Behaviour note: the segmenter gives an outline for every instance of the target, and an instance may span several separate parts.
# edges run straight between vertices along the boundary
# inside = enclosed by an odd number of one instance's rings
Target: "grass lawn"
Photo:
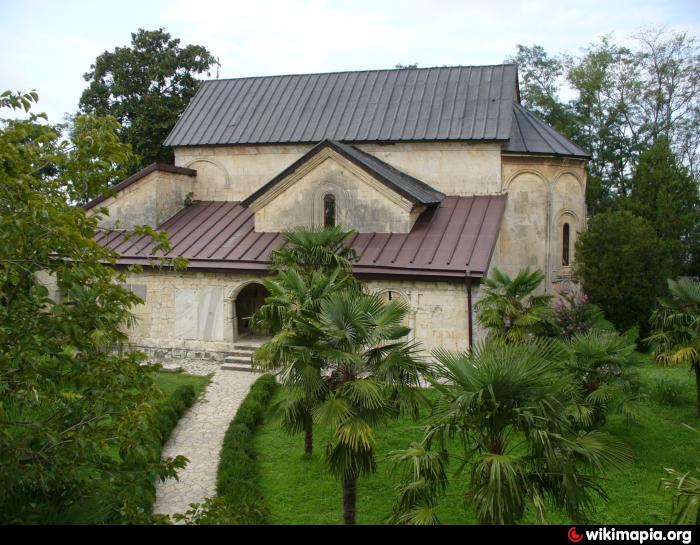
[[[700,435],[687,429],[684,422],[697,428],[700,424],[695,415],[694,378],[686,369],[657,369],[649,363],[640,369],[644,391],[650,393],[656,377],[671,376],[683,381],[683,390],[678,406],[663,405],[650,396],[644,407],[640,424],[629,424],[619,415],[612,415],[603,429],[626,442],[634,451],[635,463],[623,469],[611,471],[605,476],[610,502],[601,503],[592,522],[602,524],[660,524],[670,522],[671,494],[659,488],[660,479],[664,476],[664,466],[686,471],[700,467]],[[328,432],[317,428],[314,446],[316,451],[311,460],[303,458],[303,436],[286,436],[274,423],[266,422],[256,434],[255,445],[258,453],[262,489],[271,512],[271,522],[277,524],[338,524],[342,522],[340,484],[325,472],[321,457]],[[401,420],[378,432],[378,473],[358,482],[358,524],[379,524],[390,511],[395,480],[386,456],[390,451],[406,447],[410,442],[421,438],[420,424],[407,420]],[[453,481],[439,507],[438,516],[444,524],[474,523],[473,514],[464,505],[461,482]],[[552,513],[550,519],[554,523],[570,522]]]
[[[198,397],[203,392],[210,381],[210,376],[191,375],[180,372],[176,372],[160,371],[156,377],[156,383],[164,392],[166,396],[171,395],[178,386],[192,384]]]

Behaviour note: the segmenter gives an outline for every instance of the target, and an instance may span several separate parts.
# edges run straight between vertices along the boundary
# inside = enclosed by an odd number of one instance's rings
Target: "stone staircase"
[[[229,356],[224,359],[224,363],[221,365],[221,369],[225,370],[244,371],[253,372],[251,364],[251,358],[253,354],[265,341],[261,340],[242,340],[238,342],[235,342],[234,347]]]

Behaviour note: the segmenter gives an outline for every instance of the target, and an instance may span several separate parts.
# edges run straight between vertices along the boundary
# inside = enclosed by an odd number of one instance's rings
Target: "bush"
[[[683,403],[687,386],[686,381],[675,377],[662,376],[657,378],[652,382],[651,389],[651,395],[654,400],[664,405],[675,406],[679,405]]]
[[[159,440],[162,446],[167,441],[175,426],[184,413],[194,402],[196,397],[196,393],[193,385],[180,385],[176,389],[169,397],[156,404],[156,424],[160,433]]]
[[[641,338],[648,336],[649,328],[648,320],[659,296],[665,292],[669,268],[669,260],[665,245],[658,237],[652,225],[645,219],[626,212],[607,212],[595,215],[591,221],[588,230],[581,234],[576,244],[576,271],[585,293],[590,297],[590,301],[600,307],[619,331],[625,331],[635,326],[639,326]]]
[[[254,431],[262,422],[267,406],[277,387],[274,375],[267,374],[260,377],[254,384],[239,408],[226,433],[221,453],[217,482],[217,493],[226,503],[225,509],[218,504],[216,511],[225,514],[222,518],[209,516],[199,519],[200,523],[241,524],[263,524],[267,522],[268,512],[259,483],[259,473],[254,446]],[[235,521],[231,519],[231,513],[236,513]]]

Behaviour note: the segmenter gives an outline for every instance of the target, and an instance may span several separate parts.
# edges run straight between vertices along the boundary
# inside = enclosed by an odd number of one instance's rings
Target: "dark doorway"
[[[238,294],[235,301],[235,328],[236,338],[252,334],[250,326],[250,317],[263,305],[268,293],[266,289],[262,284],[253,283],[244,287]]]

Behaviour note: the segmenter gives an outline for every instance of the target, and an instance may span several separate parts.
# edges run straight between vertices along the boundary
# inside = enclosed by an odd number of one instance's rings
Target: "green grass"
[[[171,395],[180,385],[192,385],[198,397],[206,388],[211,379],[209,375],[206,376],[192,375],[180,372],[160,371],[156,377],[156,383],[164,392],[166,396]]]
[[[604,476],[606,489],[610,497],[610,502],[600,504],[592,522],[600,524],[660,524],[670,522],[671,494],[659,488],[660,479],[664,476],[664,466],[686,471],[700,468],[700,435],[684,427],[684,422],[697,428],[700,424],[695,415],[694,378],[686,369],[657,369],[646,363],[641,372],[643,390],[650,394],[656,377],[672,376],[682,381],[684,388],[679,405],[671,407],[658,403],[650,397],[643,407],[640,424],[628,424],[622,416],[612,415],[603,429],[626,442],[634,452],[635,462],[622,470],[613,470]],[[285,435],[275,423],[267,421],[256,434],[255,441],[261,475],[261,485],[270,513],[270,522],[278,524],[338,524],[342,522],[340,484],[326,473],[321,456],[328,434],[327,430],[316,429],[313,458],[306,460],[303,455],[303,437]],[[410,442],[421,438],[421,425],[406,419],[393,422],[388,428],[378,431],[378,473],[358,482],[358,524],[379,524],[389,512],[393,501],[395,479],[386,458],[389,452],[406,447]],[[474,517],[463,501],[464,482],[453,480],[437,511],[440,520],[446,524],[474,523]],[[549,520],[554,523],[570,522],[552,512]]]

